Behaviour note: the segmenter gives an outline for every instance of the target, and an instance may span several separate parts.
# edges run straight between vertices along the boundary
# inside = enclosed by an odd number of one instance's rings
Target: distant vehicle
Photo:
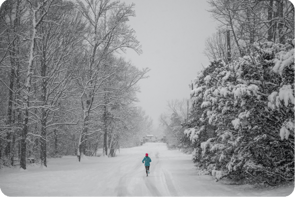
[[[157,141],[157,137],[153,135],[147,135],[143,137],[143,141],[146,142],[156,142]]]

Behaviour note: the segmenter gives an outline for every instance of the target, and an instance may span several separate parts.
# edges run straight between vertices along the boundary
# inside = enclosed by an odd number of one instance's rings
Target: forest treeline
[[[75,1],[57,0],[7,0],[2,5],[0,11],[0,108],[0,167],[15,165],[19,162],[21,168],[26,169],[28,158],[32,157],[43,166],[47,166],[47,157],[58,157],[62,155],[77,155],[80,162],[82,155],[96,156],[98,149],[103,149],[103,155],[115,156],[116,152],[121,146],[136,145],[141,137],[152,125],[151,119],[138,107],[134,104],[137,100],[135,93],[139,91],[138,82],[147,77],[148,68],[139,69],[124,59],[124,53],[129,49],[141,54],[141,47],[133,29],[128,24],[128,20],[135,15],[133,8],[134,4],[128,5],[119,1],[101,0],[79,0]]]
[[[189,105],[183,101],[175,101],[167,103],[171,114],[161,117],[161,121],[165,127],[167,144],[169,148],[180,148],[193,154],[193,160],[198,168],[210,173],[218,180],[225,177],[232,179],[237,183],[265,183],[271,185],[275,185],[283,182],[294,181],[294,94],[294,47],[295,43],[294,36],[294,7],[291,2],[284,0],[270,0],[266,1],[246,0],[229,1],[225,0],[209,0],[213,17],[222,23],[215,34],[206,41],[205,53],[212,62],[200,71],[190,86],[191,90]]]

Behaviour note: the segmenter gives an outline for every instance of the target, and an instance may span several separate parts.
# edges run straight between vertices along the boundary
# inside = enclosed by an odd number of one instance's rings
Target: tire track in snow
[[[160,175],[162,184],[165,186],[167,194],[165,195],[173,196],[177,196],[178,194],[178,193],[174,185],[173,181],[171,177],[171,175],[167,170],[163,168],[160,161],[161,161],[161,158],[159,156],[159,152],[157,152],[155,156],[156,156],[157,160],[157,165],[158,163],[160,164],[156,166],[160,168]]]
[[[170,195],[176,196],[178,195],[177,190],[176,190],[173,182],[169,174],[166,170],[163,170],[166,183],[167,186],[169,191]]]
[[[118,189],[119,188],[119,184],[118,184],[122,175],[121,170],[122,172],[122,166],[126,166],[126,163],[127,165],[129,159],[125,157],[116,157],[112,158],[108,158],[108,160],[114,160],[111,162],[109,161],[107,165],[104,169],[96,169],[99,171],[103,170],[102,174],[104,178],[103,179],[99,178],[101,179],[100,183],[95,190],[97,190],[97,192],[96,193],[92,192],[95,196],[98,192],[101,195],[107,196],[108,195],[114,195]]]
[[[145,179],[145,184],[148,189],[151,193],[152,195],[157,196],[161,196],[161,194],[155,186],[151,183],[150,179]]]
[[[119,196],[131,196],[132,194],[131,195],[127,188],[127,183],[131,181],[128,181],[128,177],[132,177],[137,173],[136,171],[140,168],[141,164],[142,163],[137,163],[133,168],[132,166],[128,172],[127,170],[127,173],[120,178],[118,185],[116,189],[118,197]],[[128,163],[130,162],[129,160]]]

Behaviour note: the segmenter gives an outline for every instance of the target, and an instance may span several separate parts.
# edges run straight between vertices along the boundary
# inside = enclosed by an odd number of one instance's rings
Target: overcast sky
[[[206,39],[214,33],[218,24],[211,16],[207,10],[210,8],[206,0],[121,0],[127,3],[135,2],[136,17],[130,19],[130,26],[136,31],[136,35],[142,46],[143,52],[140,56],[133,52],[129,52],[126,57],[129,60],[136,66],[140,68],[148,67],[152,70],[149,73],[149,78],[140,82],[141,92],[137,94],[140,102],[139,104],[154,121],[156,127],[160,114],[167,111],[167,101],[177,99],[189,98],[190,90],[188,86],[202,67],[202,65],[207,66],[209,62],[203,53]]]

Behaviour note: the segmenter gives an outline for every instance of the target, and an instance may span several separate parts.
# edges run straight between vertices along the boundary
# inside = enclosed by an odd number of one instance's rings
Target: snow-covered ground
[[[26,171],[15,169],[0,169],[0,187],[3,193],[8,196],[67,196],[71,195],[76,196],[182,196],[272,196],[287,196],[291,194],[293,190],[294,186],[288,186],[270,190],[265,189],[255,190],[248,186],[226,185],[219,182],[215,182],[211,176],[206,175],[198,176],[190,155],[184,154],[176,150],[167,150],[166,145],[162,143],[147,143],[140,147],[122,149],[117,157],[112,158],[100,157],[83,157],[81,163],[78,162],[76,157],[69,156],[61,158],[49,159],[48,168],[42,168],[30,165]],[[149,178],[145,174],[145,169],[141,161],[146,153],[149,153],[152,160]]]

